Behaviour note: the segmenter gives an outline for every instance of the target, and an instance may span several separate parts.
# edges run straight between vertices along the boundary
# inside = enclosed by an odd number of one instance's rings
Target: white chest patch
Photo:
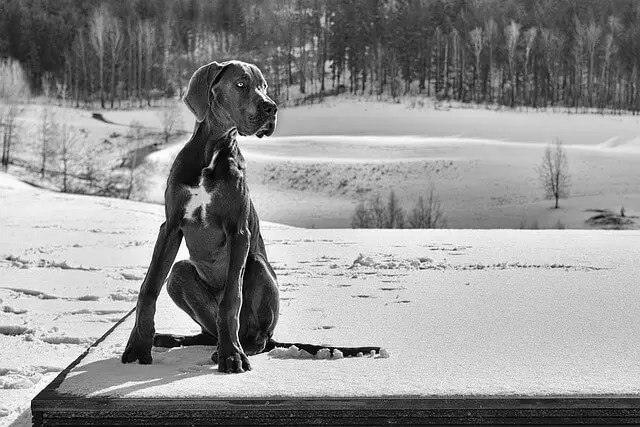
[[[204,223],[206,218],[206,209],[211,201],[211,195],[200,185],[197,187],[189,187],[188,190],[190,194],[190,197],[185,209],[184,219],[194,221],[198,219],[195,215],[198,208],[201,208],[199,219]]]
[[[199,219],[205,227],[207,226],[206,217],[206,211],[208,206],[211,202],[212,197],[211,193],[208,193],[204,187],[201,179],[199,185],[196,187],[186,187],[190,194],[190,196],[185,208],[184,220],[195,221]],[[210,163],[209,167],[213,168],[218,152],[215,152]],[[201,208],[198,219],[195,215],[198,208]]]

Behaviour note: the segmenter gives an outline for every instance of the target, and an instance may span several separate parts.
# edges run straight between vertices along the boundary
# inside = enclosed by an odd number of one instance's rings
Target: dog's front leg
[[[229,246],[229,262],[227,278],[223,295],[220,303],[217,322],[218,334],[218,372],[240,373],[251,369],[248,359],[239,341],[239,325],[242,302],[242,286],[245,267],[250,245],[251,234],[246,223],[238,229],[225,229],[226,238]]]
[[[182,231],[177,227],[167,226],[166,222],[161,225],[151,262],[139,294],[136,307],[136,321],[121,359],[124,364],[138,360],[142,364],[148,364],[152,363],[151,351],[155,329],[154,328],[154,319],[157,299],[163,284],[175,259],[182,240]]]

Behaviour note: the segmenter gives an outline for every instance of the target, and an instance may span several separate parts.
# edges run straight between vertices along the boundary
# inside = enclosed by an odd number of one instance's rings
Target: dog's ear
[[[210,106],[211,98],[211,89],[220,79],[224,70],[230,63],[219,63],[214,61],[197,69],[191,78],[185,95],[183,101],[190,110],[195,115],[197,122],[203,122],[207,110]]]

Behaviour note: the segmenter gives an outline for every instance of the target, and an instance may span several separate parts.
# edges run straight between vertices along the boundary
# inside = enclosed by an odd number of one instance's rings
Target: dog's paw
[[[218,364],[218,371],[228,373],[242,373],[246,371],[250,371],[252,369],[247,356],[239,347],[232,346],[229,352],[219,348],[212,356],[212,361]]]
[[[137,361],[141,364],[151,364],[152,362],[151,350],[153,343],[153,334],[141,334],[135,327],[132,331],[124,351],[121,358],[122,363],[129,363]]]

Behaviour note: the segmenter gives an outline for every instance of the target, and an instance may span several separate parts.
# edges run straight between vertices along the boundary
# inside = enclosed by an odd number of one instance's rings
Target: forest
[[[98,102],[103,108],[150,105],[155,98],[180,96],[195,68],[211,61],[237,58],[258,64],[270,84],[270,94],[281,103],[313,100],[324,95],[345,92],[375,96],[425,95],[443,100],[541,108],[553,106],[613,112],[640,111],[640,2],[632,0],[261,0],[255,1],[223,0],[1,0],[0,5],[0,58],[18,60],[26,75],[32,94],[63,97],[77,107]]]

